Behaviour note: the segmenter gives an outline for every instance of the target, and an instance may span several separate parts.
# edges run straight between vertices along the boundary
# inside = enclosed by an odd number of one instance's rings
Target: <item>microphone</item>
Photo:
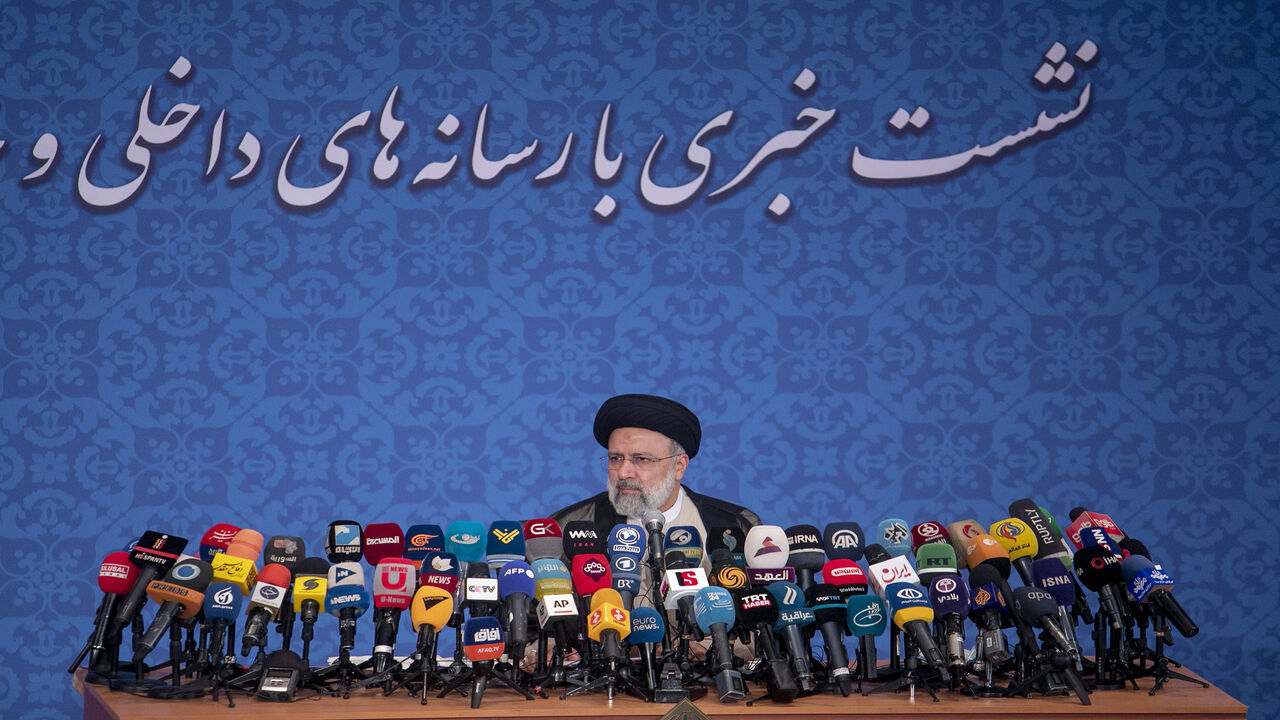
[[[749,583],[748,573],[734,561],[733,553],[727,547],[712,551],[711,556],[711,575],[708,580],[717,586],[731,591],[746,587]]]
[[[1066,534],[1079,549],[1080,545],[1080,533],[1083,529],[1091,527],[1101,528],[1108,535],[1110,539],[1117,543],[1123,540],[1126,536],[1108,515],[1089,511],[1077,506],[1068,513],[1072,523],[1068,526]]]
[[[339,629],[339,646],[341,651],[350,651],[355,645],[356,620],[368,610],[370,603],[370,595],[364,584],[363,568],[357,562],[344,562],[333,565],[329,571],[325,602],[325,612],[338,617]]]
[[[785,567],[789,556],[789,544],[784,530],[778,525],[760,525],[752,527],[748,532],[744,544],[744,553],[747,567],[755,569],[779,569]]]
[[[424,560],[433,552],[439,553],[444,551],[443,531],[438,525],[430,524],[417,524],[409,527],[405,532],[405,544],[404,557],[414,563],[415,567],[420,571]]]
[[[621,523],[614,526],[608,536],[606,544],[608,556],[612,559],[621,555],[634,557],[638,561],[644,557],[647,541],[646,534],[643,528],[638,525]]]
[[[806,597],[824,640],[829,675],[839,690],[842,696],[847,697],[852,690],[852,681],[848,666],[848,657],[843,641],[844,631],[843,626],[846,621],[847,607],[846,601],[835,585],[829,583],[813,584],[806,592]]]
[[[405,546],[404,534],[399,525],[395,523],[372,523],[364,527],[363,540],[363,556],[365,561],[375,568],[382,560],[403,557]]]
[[[175,564],[169,571],[163,580],[151,581],[146,589],[147,596],[161,606],[146,631],[134,647],[134,663],[140,667],[143,658],[153,650],[170,627],[175,618],[185,620],[194,617],[202,607],[205,591],[212,580],[212,570],[210,564],[198,559],[189,557]]]
[[[233,583],[225,582],[216,582],[209,585],[206,591],[202,608],[206,626],[210,628],[210,640],[208,646],[208,662],[221,666],[225,655],[234,654],[225,648],[228,626],[234,627],[235,620],[238,616],[243,602],[243,596]]]
[[[666,589],[664,607],[668,610],[676,610],[679,621],[679,635],[693,634],[696,641],[702,639],[701,630],[697,625],[694,615],[694,602],[697,592],[708,585],[705,572],[701,567],[685,568],[672,568],[669,560],[665,578]]]
[[[98,584],[104,595],[97,612],[94,622],[94,629],[84,648],[69,667],[68,672],[74,672],[86,653],[90,652],[90,667],[97,665],[101,654],[106,648],[112,615],[121,597],[128,594],[133,588],[139,576],[139,569],[130,561],[128,552],[117,551],[107,555],[101,564],[98,576]]]
[[[513,521],[495,521],[490,524],[486,548],[486,557],[491,567],[495,570],[499,570],[512,561],[519,560],[523,562],[525,555],[526,545],[520,524]]]
[[[540,518],[527,521],[524,525],[523,532],[526,542],[526,558],[531,564],[540,559],[547,558],[561,558],[563,546],[561,528],[555,520],[550,518]]]
[[[113,636],[132,623],[140,609],[147,590],[151,582],[166,575],[177,562],[182,551],[186,547],[187,539],[173,535],[147,530],[129,553],[129,562],[139,569],[133,585],[118,603],[111,621],[109,635]]]
[[[308,557],[301,561],[295,574],[292,591],[293,610],[302,623],[301,639],[308,644],[314,637],[314,625],[323,609],[326,591],[329,565],[326,560],[316,557]],[[308,659],[304,650],[304,660]]]
[[[647,557],[650,566],[653,583],[653,602],[654,606],[660,606],[662,602],[659,589],[659,578],[663,577],[666,571],[662,549],[664,533],[665,516],[658,510],[648,510],[642,515],[641,522],[646,533],[646,540],[648,548]]]
[[[629,640],[633,647],[639,648],[643,665],[646,673],[646,685],[651,691],[656,689],[658,685],[654,659],[654,645],[662,643],[665,638],[665,625],[661,615],[657,610],[647,607],[634,608],[630,615],[631,629]]]
[[[1099,595],[1099,600],[1103,611],[1108,617],[1108,623],[1113,630],[1121,630],[1127,616],[1122,610],[1122,598],[1118,596],[1115,586],[1123,584],[1124,580],[1120,559],[1107,548],[1100,546],[1090,546],[1077,551],[1073,558],[1074,569],[1081,583]]]
[[[465,609],[469,610],[472,617],[490,616],[497,610],[499,597],[497,581],[492,578],[489,566],[481,561],[472,561],[467,566],[465,574],[465,586],[464,597]],[[458,614],[457,607],[454,614]]]
[[[729,554],[729,563],[745,567],[745,557],[744,553],[745,535],[738,526],[715,526],[708,529],[706,549],[709,555],[719,550],[726,550]]]
[[[1033,561],[1031,565],[1032,584],[1037,588],[1050,594],[1058,607],[1059,623],[1069,644],[1068,650],[1073,653],[1073,657],[1079,658],[1081,654],[1078,644],[1075,638],[1073,618],[1069,609],[1075,601],[1078,588],[1070,571],[1058,558],[1050,556]]]
[[[445,551],[454,554],[458,561],[465,563],[480,561],[484,556],[485,546],[483,542],[486,531],[485,526],[478,522],[470,521],[453,521],[446,530],[445,541]]]
[[[211,563],[214,581],[234,582],[244,594],[248,595],[252,592],[257,576],[256,562],[260,555],[263,544],[263,536],[253,529],[241,529],[228,545],[226,551],[215,555]]]
[[[943,659],[929,631],[928,624],[933,621],[934,613],[923,590],[917,585],[906,582],[893,582],[886,587],[886,596],[894,624],[913,639],[928,665],[941,672],[944,667]]]
[[[792,661],[792,670],[801,692],[809,692],[814,689],[809,646],[801,629],[815,622],[815,615],[805,604],[805,594],[797,584],[786,582],[776,582],[767,586],[766,590],[773,596],[778,605],[779,617],[775,624],[775,630],[782,635]]]
[[[1060,532],[1056,532],[1056,525],[1052,523],[1035,502],[1028,498],[1023,498],[1009,503],[1008,510],[1011,517],[1022,520],[1035,534],[1038,545],[1036,559],[1051,557],[1058,558],[1064,563],[1069,562],[1071,555]]]
[[[264,559],[266,563],[273,563],[282,565],[292,572],[296,571],[299,564],[305,556],[305,543],[302,538],[290,536],[273,536],[265,545]]]
[[[325,549],[327,559],[332,563],[337,564],[351,562],[357,562],[363,557],[363,531],[361,525],[355,521],[339,520],[330,523],[326,534]]]
[[[786,565],[796,568],[799,586],[806,591],[814,584],[814,573],[820,571],[826,559],[824,554],[821,534],[815,526],[806,524],[794,525],[786,530],[789,552]]]
[[[1080,529],[1079,534],[1080,543],[1081,547],[1099,546],[1104,547],[1118,556],[1123,557],[1123,553],[1117,543],[1113,541],[1109,534],[1103,529],[1099,527],[1086,527]]]
[[[403,610],[409,607],[416,589],[416,571],[411,561],[403,558],[385,558],[379,561],[375,569],[373,588],[373,603],[375,610],[375,638],[372,653],[374,675],[379,675],[389,668],[393,659],[399,620]]]
[[[1140,555],[1132,555],[1120,562],[1129,593],[1140,603],[1151,602],[1184,637],[1190,638],[1197,634],[1199,629],[1174,597],[1172,591],[1174,587],[1173,579],[1162,569],[1153,565],[1149,559]]]
[[[746,696],[745,682],[740,672],[733,668],[734,660],[727,632],[733,629],[736,618],[736,606],[729,591],[718,587],[705,587],[698,590],[694,599],[694,612],[696,623],[703,633],[711,636],[715,667],[719,669],[715,677],[717,693],[721,702],[735,702]]]
[[[278,564],[266,564],[258,576],[249,599],[246,613],[247,617],[242,635],[241,655],[247,655],[252,647],[266,647],[265,636],[268,624],[279,616],[292,575],[285,566]]]
[[[970,539],[966,546],[969,566],[975,570],[981,567],[988,567],[996,571],[994,582],[1005,599],[1011,597],[1012,591],[1007,581],[1012,565],[1008,552],[1000,542],[990,535],[982,534]],[[1022,641],[1032,647],[1035,641],[1034,635],[1030,626],[1022,620],[1018,614],[1012,612],[1009,616]],[[1021,535],[1030,538],[1031,534],[1028,529]],[[971,570],[971,584],[973,575]],[[1028,559],[1029,555],[1022,558]]]
[[[612,588],[620,594],[623,608],[629,611],[633,608],[633,600],[640,590],[641,579],[639,562],[640,556],[628,554],[618,554],[612,556],[610,562],[610,572],[612,579]]]
[[[826,525],[823,534],[824,551],[827,557],[832,560],[843,560],[856,561],[862,558],[865,536],[860,525],[855,522],[833,522]]]
[[[964,635],[963,620],[968,617],[971,599],[968,587],[961,581],[958,573],[949,575],[934,575],[929,581],[928,597],[936,618],[941,625],[947,648],[947,661],[950,666],[964,668]]]
[[[212,562],[214,555],[224,552],[241,528],[225,523],[218,523],[211,527],[202,537],[199,547],[199,558],[207,562]]]
[[[849,559],[832,559],[823,565],[822,575],[825,582],[834,586],[840,594],[843,600],[847,603],[848,598],[857,595],[865,595],[868,591],[868,576],[857,563]]]
[[[917,571],[922,583],[926,583],[936,577],[950,575],[958,573],[957,559],[954,549],[949,543],[931,542],[920,546],[916,552],[916,561]]]
[[[875,638],[884,633],[887,627],[887,616],[883,602],[878,595],[863,595],[850,596],[846,603],[846,624],[851,634],[859,640],[858,663],[861,679],[873,680],[878,678]]]
[[[604,555],[596,553],[590,554],[579,554],[573,557],[571,576],[574,591],[583,599],[584,604],[589,604],[591,596],[597,592],[612,586],[612,579],[609,562]]]
[[[560,652],[578,644],[570,642],[577,637],[578,608],[572,592],[552,592],[559,589],[562,583],[566,588],[570,588],[568,578],[546,577],[540,574],[535,561],[535,598],[538,602],[537,615],[539,626],[544,633],[554,633],[556,642],[556,651]]]
[[[949,535],[949,541],[956,553],[957,562],[968,568],[966,547],[969,540],[986,532],[985,527],[974,520],[968,519],[950,523],[947,527]]]
[[[535,576],[530,566],[522,560],[516,559],[506,563],[498,573],[498,593],[506,610],[507,624],[510,629],[508,637],[509,643],[514,649],[511,655],[518,656],[523,655],[523,648],[528,643],[529,608],[530,599],[535,595]]]
[[[1035,534],[1025,522],[1015,518],[1008,518],[991,525],[991,534],[1006,551],[1014,568],[1018,571],[1020,577],[1025,585],[1031,585],[1030,563],[1038,553],[1039,547]]]
[[[702,539],[699,531],[694,526],[676,526],[668,529],[664,537],[663,550],[664,558],[669,556],[671,552],[678,552],[684,555],[690,566],[696,566],[701,563],[703,556]]]
[[[1070,639],[1057,624],[1056,618],[1059,614],[1059,607],[1050,594],[1042,590],[1028,587],[1021,587],[1014,590],[1013,601],[1014,609],[1027,624],[1038,625],[1060,654],[1057,658],[1050,656],[1050,665],[1054,670],[1062,672],[1073,691],[1084,705],[1092,704],[1088,697],[1089,692],[1073,665],[1079,663],[1080,659]]]
[[[603,657],[610,662],[610,672],[615,672],[618,664],[626,661],[626,655],[621,643],[631,634],[630,614],[620,607],[620,599],[612,589],[605,588],[594,594],[591,601],[591,608],[587,618],[587,638],[601,645]]]
[[[453,594],[441,587],[430,585],[422,585],[416,591],[410,606],[410,616],[413,629],[418,635],[416,650],[419,656],[428,663],[436,657],[435,649],[438,632],[447,625],[452,615],[453,605]]]
[[[998,586],[999,574],[995,569],[989,566],[981,566],[970,572],[969,582],[971,589],[971,617],[980,630],[976,645],[982,653],[983,659],[992,664],[1004,663],[1010,656],[1007,640],[1002,629],[1002,615],[1007,612],[1006,601]]]
[[[419,580],[419,585],[431,585],[442,588],[452,595],[456,592],[460,584],[460,575],[459,564],[455,556],[451,553],[439,551],[429,553],[423,558]]]
[[[879,540],[881,545],[890,555],[895,557],[908,555],[912,551],[911,544],[911,535],[909,527],[905,520],[894,518],[889,518],[880,522],[877,527],[876,536]]]
[[[905,582],[919,584],[919,578],[909,560],[904,556],[891,556],[886,549],[878,544],[872,544],[866,548],[865,554],[868,565],[868,574],[873,589],[877,594],[887,598],[885,591],[888,585],[894,582]]]
[[[605,545],[598,528],[594,522],[583,520],[577,520],[566,523],[563,527],[563,555],[570,563],[578,555],[589,554],[596,555],[604,553]]]
[[[470,704],[472,708],[479,708],[494,661],[501,657],[506,646],[500,622],[494,617],[474,617],[467,620],[463,626],[462,648],[466,658],[472,663],[472,668],[475,673],[472,683]]]
[[[776,702],[788,703],[798,695],[799,689],[790,665],[782,658],[774,639],[774,625],[780,618],[778,606],[770,592],[744,588],[737,596],[738,613],[743,625],[754,630],[757,651],[757,655],[764,658],[767,670],[765,676],[769,697]],[[751,545],[749,532],[747,544]]]
[[[928,521],[915,525],[911,530],[911,551],[918,556],[920,548],[927,544],[950,544],[950,535],[946,528],[934,521]]]

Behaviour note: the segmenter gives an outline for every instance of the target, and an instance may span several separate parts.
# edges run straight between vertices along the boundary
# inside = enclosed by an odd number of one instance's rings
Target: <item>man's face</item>
[[[648,510],[667,510],[673,505],[678,495],[679,486],[688,462],[688,456],[683,454],[672,458],[672,441],[662,433],[640,428],[620,428],[610,433],[608,454],[615,457],[620,456],[624,458],[621,464],[609,463],[608,474],[608,496],[616,511],[623,516],[638,517]]]

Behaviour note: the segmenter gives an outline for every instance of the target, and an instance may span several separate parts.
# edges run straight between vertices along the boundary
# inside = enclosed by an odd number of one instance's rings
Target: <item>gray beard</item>
[[[674,463],[672,463],[667,475],[649,491],[641,489],[639,493],[623,495],[618,492],[616,483],[609,491],[609,499],[616,512],[624,517],[640,517],[648,510],[659,510],[678,485]]]

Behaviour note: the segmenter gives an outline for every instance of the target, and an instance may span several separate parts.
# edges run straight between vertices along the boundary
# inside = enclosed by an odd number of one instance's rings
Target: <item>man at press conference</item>
[[[569,521],[591,521],[605,533],[619,523],[641,524],[647,511],[660,511],[664,518],[663,527],[691,526],[696,528],[705,542],[711,528],[737,528],[743,538],[751,527],[760,524],[759,516],[747,508],[689,490],[681,483],[691,462],[700,449],[701,427],[697,416],[685,406],[671,399],[645,394],[625,394],[606,399],[596,414],[593,430],[597,442],[608,451],[603,460],[607,473],[607,490],[557,511],[550,516],[563,526]],[[708,566],[709,556],[704,553],[702,563]]]

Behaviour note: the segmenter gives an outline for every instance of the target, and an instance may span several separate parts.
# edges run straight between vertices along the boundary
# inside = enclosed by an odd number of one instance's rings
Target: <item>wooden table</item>
[[[1140,680],[1140,690],[1099,691],[1091,694],[1091,706],[1083,706],[1072,696],[977,700],[948,692],[939,693],[940,701],[935,703],[924,693],[917,693],[914,700],[903,694],[811,696],[784,705],[763,701],[749,708],[743,702],[722,704],[712,696],[698,700],[696,706],[714,720],[781,718],[785,720],[851,718],[866,720],[917,718],[933,720],[991,720],[995,718],[1050,720],[1076,720],[1083,718],[1110,720],[1202,719],[1207,720],[1244,719],[1247,707],[1214,686],[1208,688],[1173,680],[1154,696],[1147,695],[1153,680]],[[241,693],[235,695],[236,708],[228,708],[224,699],[162,700],[134,696],[83,682],[84,670],[76,671],[75,686],[85,697],[84,720],[127,720],[157,718],[188,720],[243,720],[247,718],[306,718],[310,720],[354,720],[472,718],[573,718],[577,720],[606,720],[662,717],[673,705],[646,703],[620,695],[611,704],[601,693],[559,700],[558,694],[529,701],[500,686],[491,686],[484,694],[480,709],[471,709],[468,699],[455,694],[441,700],[431,695],[426,706],[402,691],[386,698],[375,691],[359,691],[347,699],[326,697],[285,704],[262,702]],[[752,686],[753,693],[762,694],[763,690]]]

